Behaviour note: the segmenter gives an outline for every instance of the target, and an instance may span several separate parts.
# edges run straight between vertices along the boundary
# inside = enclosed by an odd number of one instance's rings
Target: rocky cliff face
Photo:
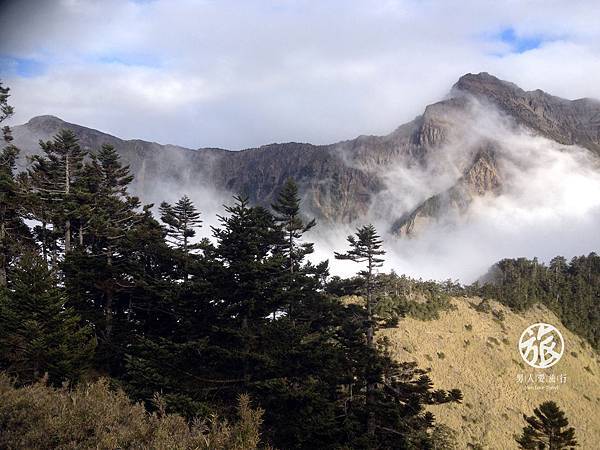
[[[455,185],[445,191],[430,197],[412,211],[394,222],[391,230],[402,236],[412,237],[433,221],[438,221],[442,219],[451,219],[466,213],[474,198],[486,195],[495,195],[500,192],[502,185],[502,178],[496,160],[493,148],[488,147],[483,149],[476,155],[473,163],[458,180]]]
[[[61,127],[75,131],[84,147],[93,151],[105,143],[113,144],[136,176],[136,193],[144,198],[156,190],[157,179],[189,189],[209,188],[225,194],[247,194],[253,202],[267,205],[271,203],[278,189],[289,176],[299,183],[305,210],[322,221],[348,223],[366,220],[378,195],[393,188],[388,185],[387,175],[391,167],[416,167],[439,175],[447,169],[443,163],[448,157],[448,145],[466,142],[462,156],[453,160],[450,186],[433,192],[420,203],[391,209],[389,220],[390,227],[401,235],[413,235],[429,223],[453,215],[464,214],[475,197],[496,194],[502,190],[502,171],[496,159],[496,150],[502,143],[487,139],[471,139],[469,128],[464,126],[475,119],[471,106],[474,101],[495,107],[513,123],[562,144],[577,144],[600,155],[600,102],[588,99],[571,101],[554,97],[541,91],[525,92],[515,85],[484,73],[464,75],[453,87],[448,99],[427,107],[422,115],[385,136],[364,136],[330,145],[319,146],[303,143],[273,144],[237,152],[208,148],[196,150],[138,140],[125,140],[49,116],[40,116],[14,128],[15,144],[22,149],[24,156],[38,152],[38,139],[50,139]],[[26,158],[21,158],[21,168],[26,167]]]
[[[514,84],[500,80],[486,73],[476,75],[468,74],[460,78],[453,88],[457,93],[465,92],[489,102],[511,117],[517,122],[526,126],[546,137],[562,144],[569,145],[576,144],[600,154],[600,101],[587,98],[572,101],[553,96],[540,90],[526,92]]]

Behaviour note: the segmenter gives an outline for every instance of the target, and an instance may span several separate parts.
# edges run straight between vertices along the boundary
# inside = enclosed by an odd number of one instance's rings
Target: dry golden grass
[[[379,331],[379,336],[387,336],[391,343],[390,349],[394,357],[402,361],[417,361],[420,367],[431,367],[431,376],[437,388],[460,388],[464,395],[463,403],[431,407],[438,420],[456,430],[460,448],[479,448],[471,446],[478,443],[481,448],[495,450],[517,449],[513,436],[521,431],[524,425],[522,413],[531,414],[534,407],[547,400],[555,400],[566,413],[572,426],[576,427],[576,435],[582,449],[596,450],[600,448],[600,356],[581,338],[568,331],[553,313],[544,308],[537,307],[518,315],[492,301],[492,308],[504,311],[504,321],[495,320],[493,315],[475,311],[472,306],[478,303],[479,299],[456,298],[451,301],[458,307],[455,311],[442,312],[439,320],[425,322],[409,318],[401,320],[398,327]],[[553,367],[543,370],[535,370],[523,362],[517,349],[518,338],[526,327],[538,321],[555,325],[562,333],[565,340],[565,351],[561,360]],[[566,374],[565,384],[538,383],[534,386],[559,386],[556,390],[532,390],[517,381],[518,373]]]

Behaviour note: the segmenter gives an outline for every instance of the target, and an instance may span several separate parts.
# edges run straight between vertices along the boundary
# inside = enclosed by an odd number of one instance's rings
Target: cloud
[[[29,72],[3,71],[2,76],[12,88],[17,113],[13,122],[24,122],[34,115],[48,113],[127,138],[142,138],[194,147],[214,146],[238,149],[274,142],[291,141],[327,143],[363,134],[385,134],[420,113],[425,105],[443,97],[456,79],[465,72],[488,71],[530,89],[541,88],[565,97],[600,96],[600,87],[591,79],[600,66],[600,33],[594,19],[600,15],[600,5],[592,0],[568,4],[557,1],[538,2],[406,1],[224,1],[158,0],[147,2],[115,0],[63,0],[55,2],[12,1],[3,3],[0,19],[0,55],[37,64],[44,69]]]
[[[533,134],[527,129],[521,128],[490,106],[473,101],[466,117],[452,115],[445,118],[450,124],[451,134],[443,148],[422,165],[407,166],[403,164],[390,168],[385,178],[387,190],[378,197],[370,215],[360,221],[374,223],[384,239],[387,252],[385,269],[428,279],[459,279],[464,282],[473,282],[484,274],[491,265],[503,258],[528,257],[548,261],[557,254],[569,257],[588,253],[600,247],[600,163],[590,151],[576,146],[566,146]],[[389,232],[391,220],[411,210],[426,198],[443,191],[455,183],[481,143],[495,141],[495,158],[503,182],[500,194],[477,197],[464,216],[448,216],[424,229],[414,238],[401,238]],[[348,246],[343,237],[353,232],[352,226],[334,229],[317,229],[317,244],[321,258]],[[333,271],[346,275],[356,272],[356,267],[332,261]],[[440,162],[439,154],[446,156]]]

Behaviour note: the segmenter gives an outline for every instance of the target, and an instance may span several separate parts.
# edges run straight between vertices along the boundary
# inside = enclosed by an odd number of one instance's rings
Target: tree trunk
[[[371,255],[368,259],[367,286],[367,318],[368,322],[367,333],[367,343],[368,347],[373,349],[375,348],[374,337],[373,310],[372,312],[372,287],[371,283],[373,268]],[[366,405],[367,409],[367,431],[369,435],[375,435],[375,420],[373,406],[375,399],[376,383],[370,382],[367,385]]]
[[[6,262],[5,264],[6,257],[3,253],[0,257],[0,287],[5,287],[7,284]]]
[[[293,248],[293,231],[290,229],[289,233],[289,255],[290,271],[293,275],[294,271]],[[291,223],[290,223],[290,227],[291,229]]]
[[[65,223],[65,238],[64,236],[65,244],[65,254],[69,253],[71,249],[71,223],[69,219],[67,219]]]
[[[33,380],[38,380],[39,376],[39,361],[36,354],[36,357],[33,362],[33,366],[32,370]]]
[[[110,342],[112,333],[112,317],[113,313],[112,309],[113,301],[113,294],[112,283],[105,288],[104,296],[105,295],[104,313],[105,317],[105,337],[108,342]],[[110,268],[112,265],[112,255],[109,253],[107,260],[107,264]]]
[[[57,242],[58,238],[58,234],[56,233],[57,227],[55,223],[53,223],[52,226],[53,242],[51,254],[53,270],[54,269],[55,271],[58,265]]]
[[[65,254],[71,251],[71,223],[69,218],[67,218],[65,224]],[[65,167],[65,195],[67,202],[70,192],[70,173],[69,158],[67,154],[66,158]]]
[[[0,287],[3,287],[7,285],[7,277],[6,268],[8,264],[8,261],[6,245],[6,232],[5,225],[3,222],[0,227],[0,244],[2,247],[0,257]]]
[[[47,245],[46,241],[47,237],[47,228],[46,230],[47,225],[45,221],[42,221],[42,252],[43,258],[45,263],[48,263],[47,254]]]
[[[249,336],[247,332],[248,328],[248,317],[245,315],[242,320],[241,328],[244,330],[244,348],[247,354],[244,356],[243,371],[243,378],[245,383],[249,383],[249,368],[248,355],[250,351],[250,347]]]

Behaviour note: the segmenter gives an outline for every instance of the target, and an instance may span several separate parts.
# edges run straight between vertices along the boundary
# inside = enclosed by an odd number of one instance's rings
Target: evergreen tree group
[[[201,215],[187,195],[174,204],[162,203],[155,219],[152,205],[144,205],[128,191],[133,177],[113,146],[85,151],[72,131],[62,129],[52,140],[39,142],[43,153],[33,157],[26,172],[14,171],[18,150],[11,145],[8,129],[0,166],[0,244],[0,369],[26,384],[47,376],[49,383],[59,387],[65,380],[75,384],[82,379],[106,376],[118,383],[132,399],[142,401],[152,411],[155,393],[160,392],[167,410],[189,418],[236,417],[240,396],[247,395],[263,410],[263,441],[281,449],[374,448],[433,449],[435,420],[427,405],[461,401],[460,390],[435,390],[426,372],[412,363],[396,363],[376,337],[374,285],[384,252],[382,242],[373,226],[360,227],[350,240],[350,251],[335,256],[366,264],[359,274],[361,292],[367,297],[367,307],[345,304],[325,286],[329,277],[327,262],[315,264],[306,259],[314,247],[304,237],[316,224],[302,215],[298,190],[292,179],[285,182],[271,209],[251,204],[246,196],[236,196],[211,231],[212,239],[197,239]],[[2,87],[0,100],[6,104],[8,91]],[[2,105],[3,117],[13,112]]]
[[[495,299],[518,311],[526,309],[535,304],[543,304],[553,311],[569,329],[584,337],[596,348],[600,348],[600,255],[592,252],[588,255],[575,257],[568,261],[562,256],[555,257],[547,265],[535,259],[531,260],[525,258],[505,259],[494,265],[482,282],[469,287],[468,292],[487,298]]]

